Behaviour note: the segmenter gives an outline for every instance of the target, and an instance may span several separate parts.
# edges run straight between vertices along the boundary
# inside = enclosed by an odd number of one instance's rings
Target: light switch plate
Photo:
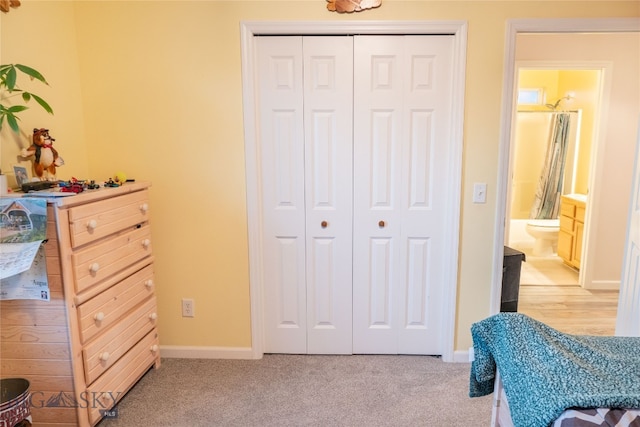
[[[473,202],[476,203],[486,203],[486,198],[487,184],[485,183],[475,183],[473,189]]]

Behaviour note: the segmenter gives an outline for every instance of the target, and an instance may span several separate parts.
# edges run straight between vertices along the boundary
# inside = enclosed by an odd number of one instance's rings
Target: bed
[[[560,332],[521,313],[500,313],[472,325],[474,357],[471,368],[469,395],[475,397],[496,393],[493,426],[540,427],[590,427],[597,426],[640,427],[640,337],[602,337],[573,335]]]

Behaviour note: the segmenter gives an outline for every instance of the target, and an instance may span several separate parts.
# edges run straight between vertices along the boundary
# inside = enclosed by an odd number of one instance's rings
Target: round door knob
[[[151,346],[150,350],[152,353],[156,353],[158,350],[158,345],[154,345],[152,346]]]
[[[321,227],[324,228],[326,228],[328,226],[328,222],[326,221],[322,221],[321,223]]]
[[[99,359],[102,361],[106,361],[108,360],[110,356],[108,352],[104,352],[99,355]]]
[[[90,267],[90,272],[95,274],[96,273],[97,273],[100,267],[98,263],[92,263]]]
[[[150,278],[149,280],[145,281],[145,286],[149,289],[153,287],[153,282]]]
[[[95,230],[98,224],[96,220],[94,218],[87,223],[87,228],[90,232],[91,231]]]
[[[381,220],[381,221],[378,222],[378,226],[381,228],[383,228],[385,226],[385,222]]]
[[[144,214],[145,212],[146,214],[149,208],[148,204],[147,203],[143,203],[140,207],[140,211]]]
[[[154,312],[149,315],[149,319],[153,321],[155,321],[157,318],[157,314]]]
[[[99,313],[95,314],[94,319],[96,322],[100,322],[104,320],[105,316],[103,312],[97,312]]]
[[[150,241],[149,239],[145,239],[142,241],[142,245],[145,249],[149,247],[150,245]]]

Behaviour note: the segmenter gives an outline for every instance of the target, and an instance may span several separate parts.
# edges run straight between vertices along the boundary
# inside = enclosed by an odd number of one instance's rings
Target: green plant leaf
[[[51,106],[43,99],[32,93],[24,91],[17,87],[18,72],[25,74],[33,80],[37,80],[48,85],[48,83],[40,72],[30,67],[20,64],[4,64],[0,66],[0,94],[3,99],[21,94],[23,101],[26,103],[33,99],[48,113],[53,114]],[[19,132],[18,119],[17,114],[29,108],[24,105],[6,107],[0,103],[0,129],[2,129],[2,124],[6,121],[14,132]]]
[[[17,123],[18,118],[12,114],[7,114],[7,121],[12,130],[17,133],[19,130],[18,121]]]
[[[38,96],[34,94],[30,93],[31,97],[46,111],[50,114],[53,114],[53,110],[52,109],[47,102]]]
[[[7,75],[5,83],[9,92],[13,91],[15,87],[17,76],[16,70],[12,66],[7,73]]]
[[[21,105],[15,105],[17,106],[12,106],[5,110],[8,112],[11,113],[18,113],[27,109],[28,109],[28,107]]]
[[[34,78],[46,84],[48,84],[44,77],[41,73],[34,69],[30,67],[20,64],[15,64],[15,67],[32,78]]]

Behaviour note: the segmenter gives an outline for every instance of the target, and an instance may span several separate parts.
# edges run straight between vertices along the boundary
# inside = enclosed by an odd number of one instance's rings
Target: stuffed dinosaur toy
[[[41,128],[39,129],[35,128],[33,131],[32,144],[28,149],[21,149],[21,156],[26,158],[34,155],[34,171],[36,176],[41,180],[56,180],[56,167],[62,166],[64,162],[52,145],[55,139],[50,136],[48,129]]]

